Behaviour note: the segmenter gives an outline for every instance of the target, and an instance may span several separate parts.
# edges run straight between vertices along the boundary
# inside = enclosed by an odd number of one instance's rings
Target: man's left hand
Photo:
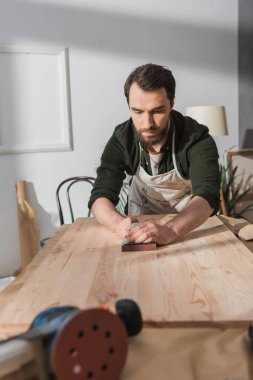
[[[140,224],[132,230],[129,233],[126,237],[128,241],[138,243],[149,243],[153,242],[159,245],[165,245],[170,243],[176,239],[177,235],[173,229],[165,225],[160,225],[152,221],[147,221]]]

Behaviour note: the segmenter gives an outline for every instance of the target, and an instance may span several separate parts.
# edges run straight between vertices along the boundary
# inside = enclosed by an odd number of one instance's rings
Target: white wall
[[[19,252],[14,182],[18,179],[25,179],[28,183],[29,201],[38,212],[38,222],[42,237],[48,236],[59,226],[54,195],[57,184],[64,178],[73,175],[95,175],[95,169],[103,146],[113,130],[114,126],[128,118],[128,110],[123,94],[123,84],[130,71],[138,65],[150,62],[168,66],[173,72],[177,81],[177,88],[175,109],[184,113],[186,106],[195,105],[216,105],[221,104],[226,106],[230,135],[217,141],[220,152],[238,143],[237,26],[238,0],[157,0],[153,2],[146,0],[120,2],[116,0],[81,0],[77,1],[57,0],[46,1],[40,0],[1,0],[0,5],[0,44],[30,46],[69,47],[70,83],[74,150],[69,152],[27,153],[0,156],[0,172],[1,176],[0,197],[0,223],[1,239],[0,262],[0,275],[6,275],[13,272],[19,265]]]

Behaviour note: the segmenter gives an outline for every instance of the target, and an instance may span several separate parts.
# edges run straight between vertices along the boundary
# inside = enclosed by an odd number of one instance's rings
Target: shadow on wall
[[[53,216],[49,213],[45,211],[43,207],[39,204],[33,183],[29,182],[27,182],[26,181],[28,198],[31,205],[35,210],[37,214],[36,223],[39,228],[40,232],[40,240],[41,240],[49,236],[51,236],[56,229],[55,224],[56,220],[58,217],[58,215]],[[43,229],[40,228],[40,226],[43,226]]]
[[[253,129],[247,129],[244,136],[242,147],[244,149],[249,149],[253,148]]]
[[[150,15],[143,17],[131,14],[117,13],[115,11],[97,10],[87,7],[79,7],[74,5],[54,4],[44,3],[39,1],[33,2],[29,1],[1,0],[0,25],[9,41],[13,41],[33,38],[34,42],[61,44],[63,46],[78,47],[94,51],[119,54],[123,56],[143,57],[147,55],[156,57],[157,63],[161,60],[172,60],[176,62],[185,62],[187,56],[187,66],[192,67],[200,67],[228,75],[234,71],[234,63],[229,51],[234,51],[234,42],[237,37],[236,30],[203,24],[184,21],[174,20],[172,14],[166,14],[167,20],[155,18]],[[17,20],[14,27],[10,22],[13,18],[13,12]],[[225,46],[228,53],[223,52]]]

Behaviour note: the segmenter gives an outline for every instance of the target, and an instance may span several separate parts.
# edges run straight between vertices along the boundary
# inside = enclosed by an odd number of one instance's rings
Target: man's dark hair
[[[145,91],[153,91],[164,87],[166,91],[167,96],[171,103],[173,102],[175,95],[175,91],[176,83],[171,71],[164,67],[159,65],[149,63],[138,67],[130,74],[125,83],[124,88],[124,93],[127,99],[128,104],[129,102],[129,94],[130,88],[133,83],[137,83],[139,87]]]

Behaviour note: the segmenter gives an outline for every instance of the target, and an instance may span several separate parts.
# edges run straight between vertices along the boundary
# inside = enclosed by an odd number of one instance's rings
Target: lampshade
[[[199,123],[204,125],[208,127],[210,135],[215,136],[223,136],[228,134],[227,124],[226,120],[225,107],[223,106],[196,106],[192,107],[186,107],[186,116],[189,116],[194,119]]]

